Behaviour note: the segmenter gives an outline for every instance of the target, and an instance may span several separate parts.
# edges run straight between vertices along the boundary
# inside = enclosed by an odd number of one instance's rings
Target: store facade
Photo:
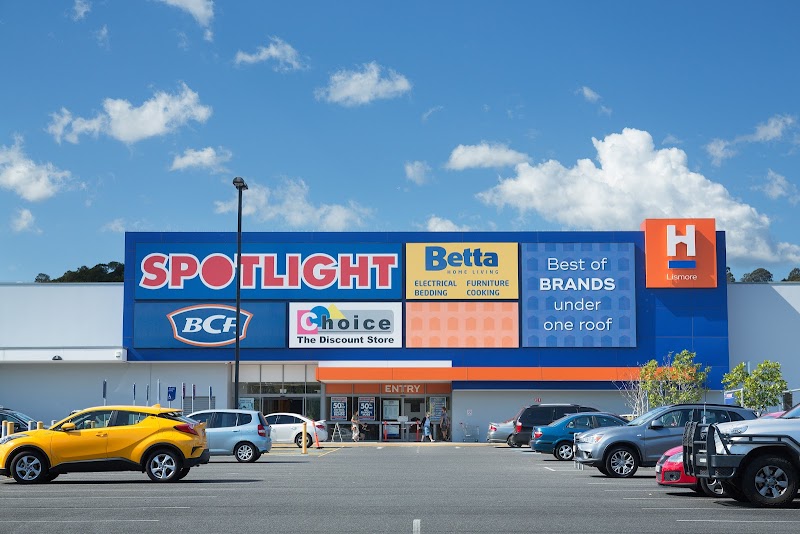
[[[728,370],[728,336],[724,233],[716,231],[713,219],[645,220],[640,231],[616,232],[416,233],[243,233],[241,265],[240,402],[265,412],[294,411],[334,423],[348,422],[354,410],[370,426],[373,439],[406,439],[412,422],[430,412],[435,421],[442,405],[451,409],[455,430],[511,406],[535,402],[584,402],[587,396],[601,409],[625,411],[616,386],[631,377],[642,363],[687,349],[697,353],[699,362],[711,367],[713,384]],[[218,364],[232,385],[235,336],[236,233],[127,233],[122,342],[128,362],[146,364]],[[225,402],[233,400],[230,387]]]

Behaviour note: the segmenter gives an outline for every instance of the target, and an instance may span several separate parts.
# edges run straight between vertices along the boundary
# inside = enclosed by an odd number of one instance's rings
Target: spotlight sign
[[[310,349],[321,348],[402,348],[402,303],[384,303],[306,302],[289,304],[289,347]]]
[[[518,243],[495,243],[407,243],[406,248],[406,298],[418,300],[509,300],[518,298]]]
[[[633,243],[522,243],[521,259],[523,287],[522,294],[522,347],[636,347],[635,248]]]
[[[325,299],[338,300],[398,300],[402,297],[401,280],[401,244],[377,244],[247,243],[242,246],[241,298],[255,300]],[[236,253],[234,244],[184,243],[137,243],[135,254],[135,299],[142,300],[226,300],[235,298]]]

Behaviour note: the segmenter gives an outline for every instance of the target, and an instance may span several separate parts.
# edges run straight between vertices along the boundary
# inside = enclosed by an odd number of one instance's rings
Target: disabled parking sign
[[[175,400],[176,398],[176,387],[172,386],[171,386],[167,388],[167,400],[171,402]]]

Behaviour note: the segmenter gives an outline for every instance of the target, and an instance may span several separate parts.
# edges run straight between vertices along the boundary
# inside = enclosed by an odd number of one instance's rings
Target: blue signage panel
[[[636,347],[635,255],[633,243],[529,243],[521,245],[522,313],[522,347]]]
[[[402,243],[364,243],[245,243],[242,249],[241,299],[246,300],[400,300],[402,293]],[[135,300],[235,300],[236,248],[234,244],[220,243],[160,243],[138,242],[135,249]]]
[[[175,400],[176,398],[176,387],[174,386],[169,386],[167,389],[167,400],[171,402]]]
[[[172,302],[137,302],[134,307],[134,331],[133,340],[135,348],[217,348],[234,347],[236,339],[236,309],[228,303]],[[282,348],[286,346],[286,303],[248,302],[241,305],[241,323],[240,348]]]

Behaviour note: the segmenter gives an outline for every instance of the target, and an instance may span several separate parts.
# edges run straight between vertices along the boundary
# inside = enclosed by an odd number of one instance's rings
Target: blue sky
[[[236,191],[231,178],[242,175],[250,187],[244,194],[244,231],[483,231],[636,230],[646,217],[714,217],[728,239],[728,263],[736,277],[764,266],[779,280],[800,264],[800,236],[797,232],[800,172],[799,3],[795,2],[453,2],[294,2],[163,0],[33,2],[6,0],[0,8],[0,282],[32,282],[39,272],[55,277],[80,266],[124,260],[124,231],[236,231]]]

